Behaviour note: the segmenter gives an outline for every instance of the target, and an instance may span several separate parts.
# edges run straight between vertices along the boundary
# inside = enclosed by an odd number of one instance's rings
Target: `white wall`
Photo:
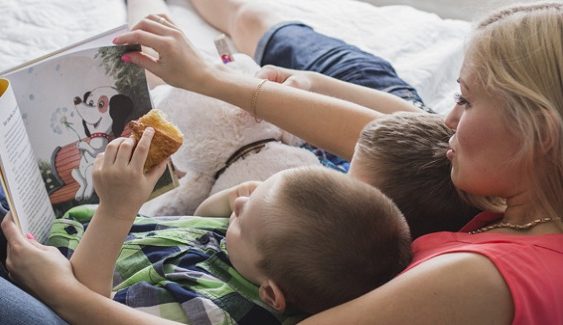
[[[467,20],[472,20],[487,14],[490,11],[495,8],[515,3],[521,3],[532,2],[536,0],[359,0],[361,1],[368,2],[378,6],[387,5],[409,5],[422,10],[433,12],[444,18],[451,18]]]

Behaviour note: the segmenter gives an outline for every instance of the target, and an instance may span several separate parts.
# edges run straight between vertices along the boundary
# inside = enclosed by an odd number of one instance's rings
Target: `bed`
[[[319,31],[345,40],[369,52],[382,56],[393,63],[400,76],[415,86],[428,106],[442,114],[447,113],[453,102],[453,95],[457,90],[456,80],[462,60],[465,39],[470,31],[470,23],[465,21],[443,19],[434,14],[417,10],[407,6],[375,7],[367,3],[353,0],[276,0],[277,3],[285,4],[292,10],[292,19],[301,20],[311,25]],[[0,22],[0,71],[4,70],[77,41],[126,23],[126,10],[123,0],[2,0],[0,4],[0,9],[4,17]],[[212,41],[220,32],[206,24],[195,12],[187,0],[168,0],[172,18],[186,33],[196,47],[203,51],[210,60],[219,60]]]
[[[321,32],[341,38],[369,52],[382,56],[393,63],[400,76],[415,86],[428,106],[440,113],[446,113],[452,105],[452,99],[457,87],[455,82],[461,63],[465,40],[471,27],[469,22],[459,20],[443,19],[435,14],[425,12],[406,6],[392,6],[376,7],[367,3],[351,0],[308,0],[304,1],[278,0],[277,3],[285,4],[292,9],[292,18],[306,22]],[[126,23],[126,8],[123,0],[100,0],[96,1],[80,0],[69,1],[59,0],[5,0],[0,3],[0,10],[4,17],[0,22],[0,71],[72,43],[122,24]],[[177,24],[183,29],[194,44],[212,58],[216,54],[212,40],[220,33],[205,23],[194,11],[188,0],[167,0],[171,13]]]

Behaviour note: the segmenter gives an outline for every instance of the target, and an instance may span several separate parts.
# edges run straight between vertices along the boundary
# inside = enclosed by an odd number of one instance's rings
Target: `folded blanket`
[[[270,324],[293,323],[299,319],[296,315],[284,314],[277,314],[260,301],[257,287],[242,277],[232,266],[228,260],[224,239],[229,219],[223,218],[182,217],[151,218],[138,216],[124,244],[118,259],[114,273],[114,300],[149,313],[165,318],[189,324]],[[68,211],[62,219],[55,220],[48,244],[59,248],[66,256],[70,257],[95,211],[95,206],[79,206]]]

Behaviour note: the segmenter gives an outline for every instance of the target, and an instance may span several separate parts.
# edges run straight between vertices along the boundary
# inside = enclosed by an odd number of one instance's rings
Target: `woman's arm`
[[[315,145],[348,159],[352,156],[355,144],[363,127],[381,114],[366,107],[336,98],[289,87],[272,82],[268,82],[258,89],[261,80],[233,72],[223,67],[213,66],[205,61],[175,25],[159,16],[152,15],[135,26],[132,31],[119,36],[113,42],[117,44],[138,43],[156,50],[160,54],[158,59],[142,53],[128,53],[123,59],[141,66],[160,77],[171,85],[187,89],[231,103],[296,135]]]
[[[266,79],[289,86],[349,101],[385,114],[403,111],[422,112],[417,108],[409,102],[399,97],[381,91],[339,80],[335,78],[311,71],[302,71],[272,66],[265,66],[257,73],[256,77]]]
[[[267,82],[257,91],[260,80],[255,78],[220,70],[215,72],[209,80],[209,85],[200,91],[204,94],[229,102],[249,112],[257,117],[268,121],[316,146],[323,148],[346,159],[351,160],[356,143],[364,126],[377,117],[381,116],[381,113],[347,101],[286,86],[272,82]],[[254,107],[252,104],[254,95],[256,98]]]
[[[494,266],[485,256],[469,253],[452,253],[435,257],[400,275],[391,281],[357,299],[310,317],[300,324],[312,324],[319,325],[328,324],[510,324],[514,313],[510,292],[503,279]]]

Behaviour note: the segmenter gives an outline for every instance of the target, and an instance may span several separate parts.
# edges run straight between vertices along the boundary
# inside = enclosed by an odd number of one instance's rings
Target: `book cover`
[[[135,65],[123,63],[120,58],[126,52],[141,49],[137,47],[113,46],[100,46],[102,39],[109,39],[123,29],[116,29],[106,33],[11,70],[2,76],[0,102],[0,163],[1,179],[11,207],[16,214],[23,231],[31,231],[41,240],[45,240],[50,227],[50,220],[60,216],[71,207],[81,204],[97,203],[98,199],[93,187],[92,172],[95,157],[105,150],[106,145],[116,137],[128,135],[127,123],[142,116],[152,108],[144,70]],[[178,184],[171,167],[156,185],[153,196],[163,193]]]

